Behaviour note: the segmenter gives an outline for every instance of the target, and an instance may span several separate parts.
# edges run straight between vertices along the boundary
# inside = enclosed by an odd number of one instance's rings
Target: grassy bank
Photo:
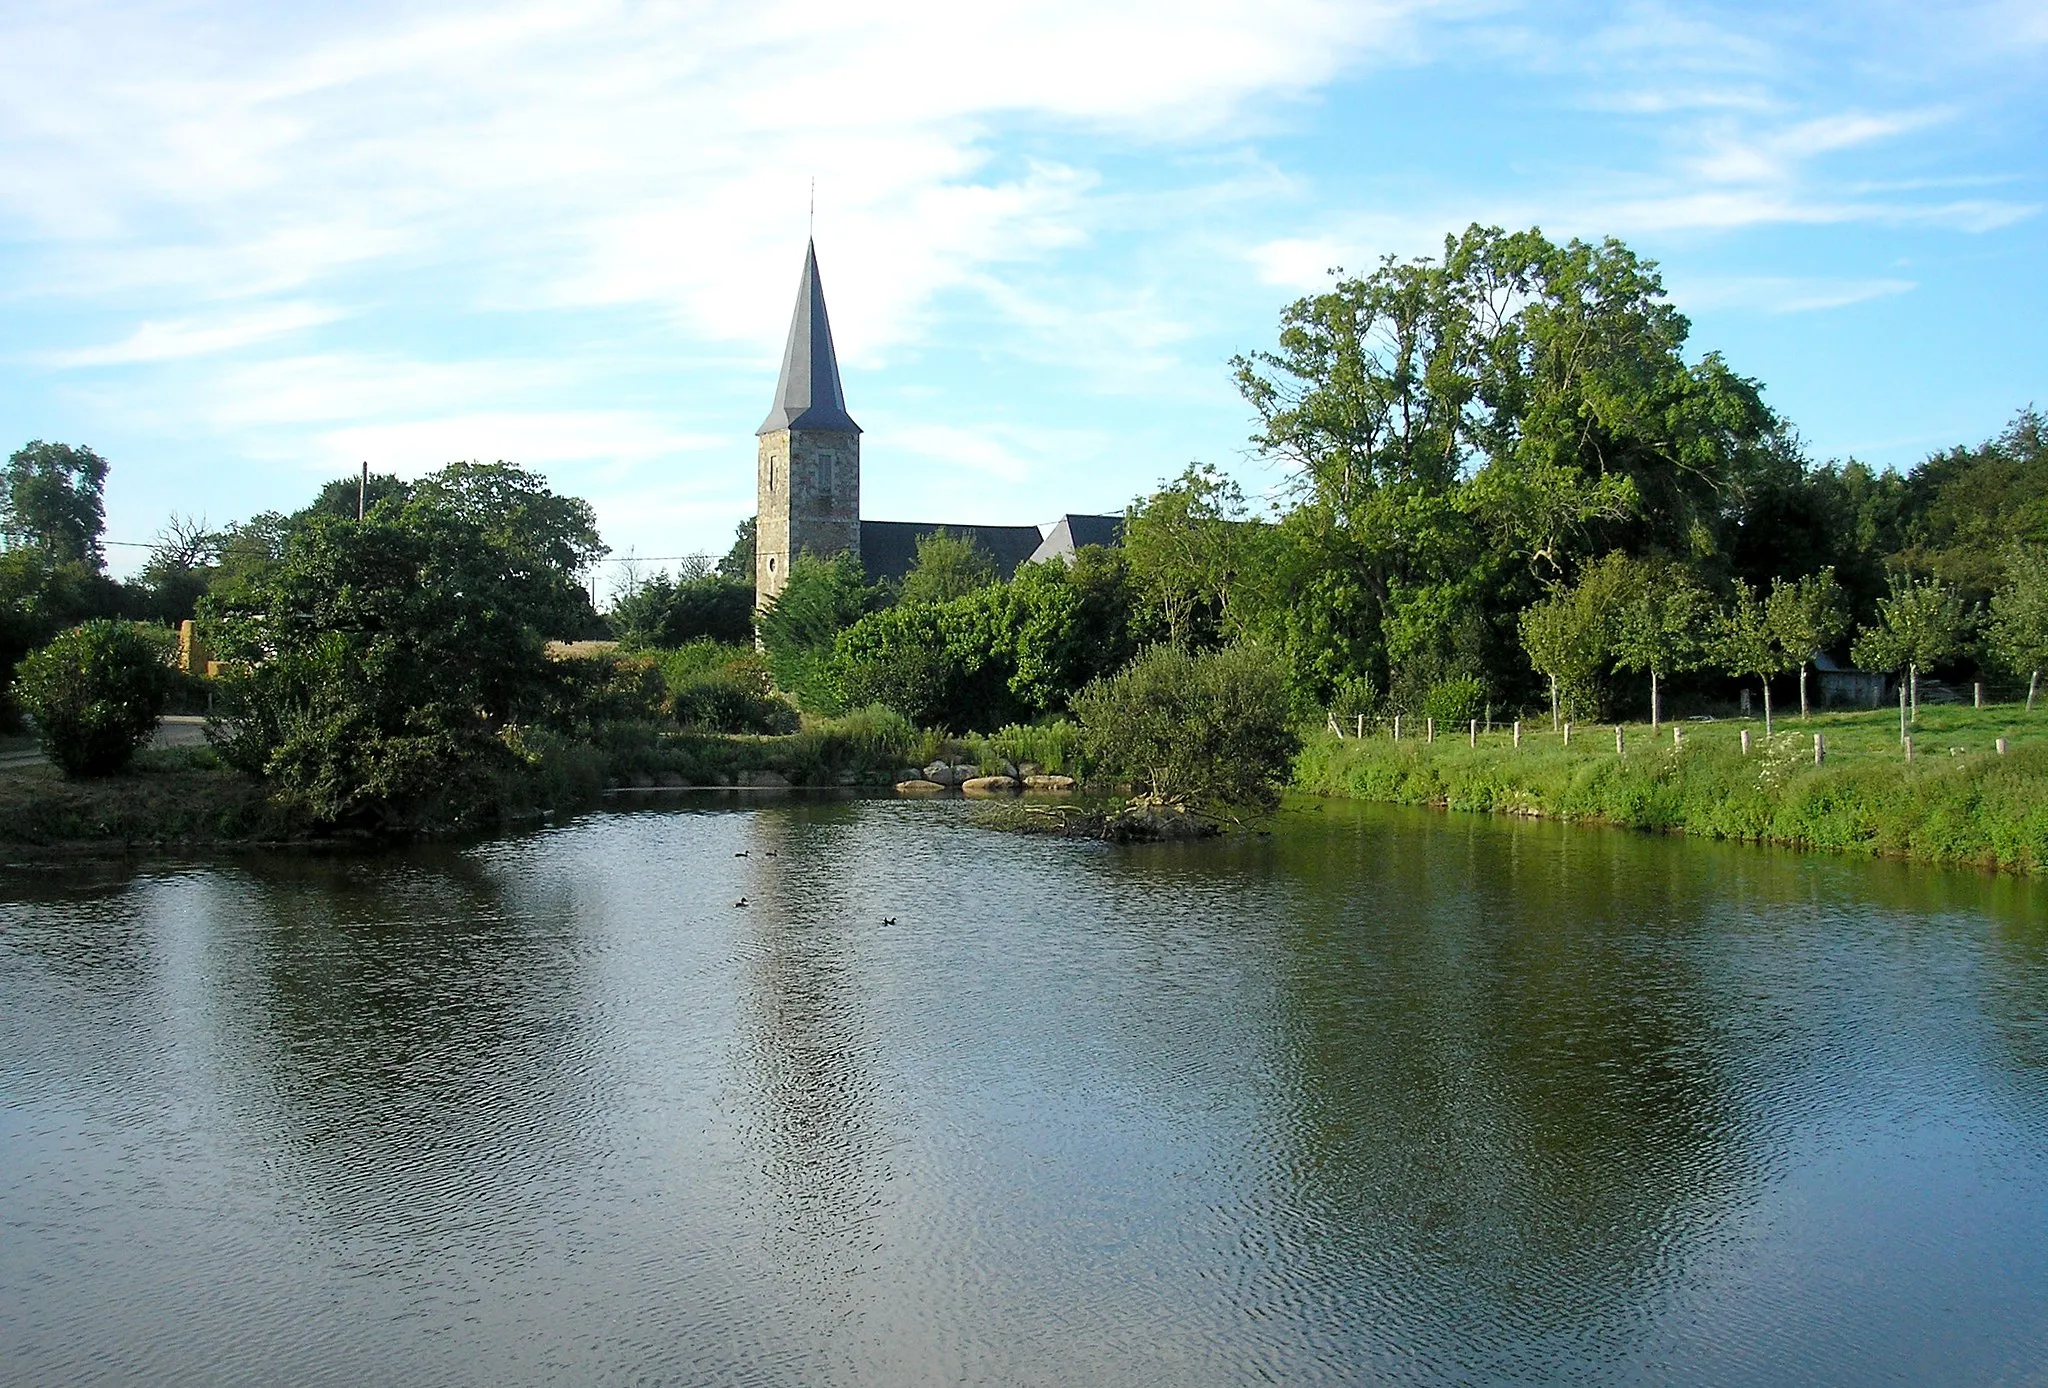
[[[295,842],[308,838],[308,827],[270,797],[263,785],[223,769],[208,748],[182,748],[144,751],[131,772],[109,778],[70,781],[48,764],[14,768],[0,775],[0,848],[33,850],[90,849],[96,851]]]
[[[1909,765],[1902,752],[1896,710],[1785,720],[1767,742],[1759,721],[1683,724],[1683,743],[1674,746],[1668,726],[1654,738],[1646,724],[1624,727],[1625,752],[1617,755],[1613,725],[1574,729],[1569,748],[1558,734],[1527,729],[1519,748],[1506,728],[1481,736],[1475,748],[1463,729],[1430,745],[1411,735],[1396,743],[1386,730],[1340,739],[1326,730],[1308,741],[1295,764],[1294,785],[1308,792],[1388,802],[1592,822],[1736,840],[1990,867],[2022,873],[2048,873],[2048,710],[2030,717],[2017,705],[1982,709],[1925,706],[1914,732],[1915,757]],[[1813,735],[1826,739],[1826,761],[1814,765]],[[1741,753],[1740,731],[1752,733],[1752,752]],[[1999,736],[2008,739],[2007,755],[1994,751]]]

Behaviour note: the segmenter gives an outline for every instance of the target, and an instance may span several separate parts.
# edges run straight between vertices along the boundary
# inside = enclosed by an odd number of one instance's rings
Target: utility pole
[[[369,475],[369,466],[366,460],[361,463],[358,500],[358,522],[365,520],[366,510],[367,483]]]

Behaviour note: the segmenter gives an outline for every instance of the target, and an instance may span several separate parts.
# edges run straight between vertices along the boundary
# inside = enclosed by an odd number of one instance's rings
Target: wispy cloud
[[[337,320],[343,314],[333,307],[309,303],[284,303],[253,312],[211,320],[144,321],[126,338],[107,345],[43,353],[37,359],[44,364],[64,368],[103,366],[168,361],[227,352]]]
[[[1774,315],[1805,313],[1840,308],[1910,292],[1918,287],[1915,281],[1899,278],[1846,279],[1784,276],[1727,276],[1719,277],[1689,277],[1672,280],[1668,285],[1672,300],[1687,310],[1738,308]]]

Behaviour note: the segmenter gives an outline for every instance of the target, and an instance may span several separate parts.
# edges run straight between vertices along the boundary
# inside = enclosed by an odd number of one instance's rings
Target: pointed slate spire
[[[802,277],[773,406],[756,435],[791,429],[862,432],[847,412],[813,242],[808,245]]]

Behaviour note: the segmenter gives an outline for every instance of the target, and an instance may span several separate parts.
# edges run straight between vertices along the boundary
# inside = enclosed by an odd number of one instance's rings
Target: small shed
[[[1882,706],[1891,684],[1890,677],[1886,673],[1843,668],[1824,653],[1816,653],[1813,660],[1819,684],[1820,702],[1823,706],[1836,705],[1876,708]]]

